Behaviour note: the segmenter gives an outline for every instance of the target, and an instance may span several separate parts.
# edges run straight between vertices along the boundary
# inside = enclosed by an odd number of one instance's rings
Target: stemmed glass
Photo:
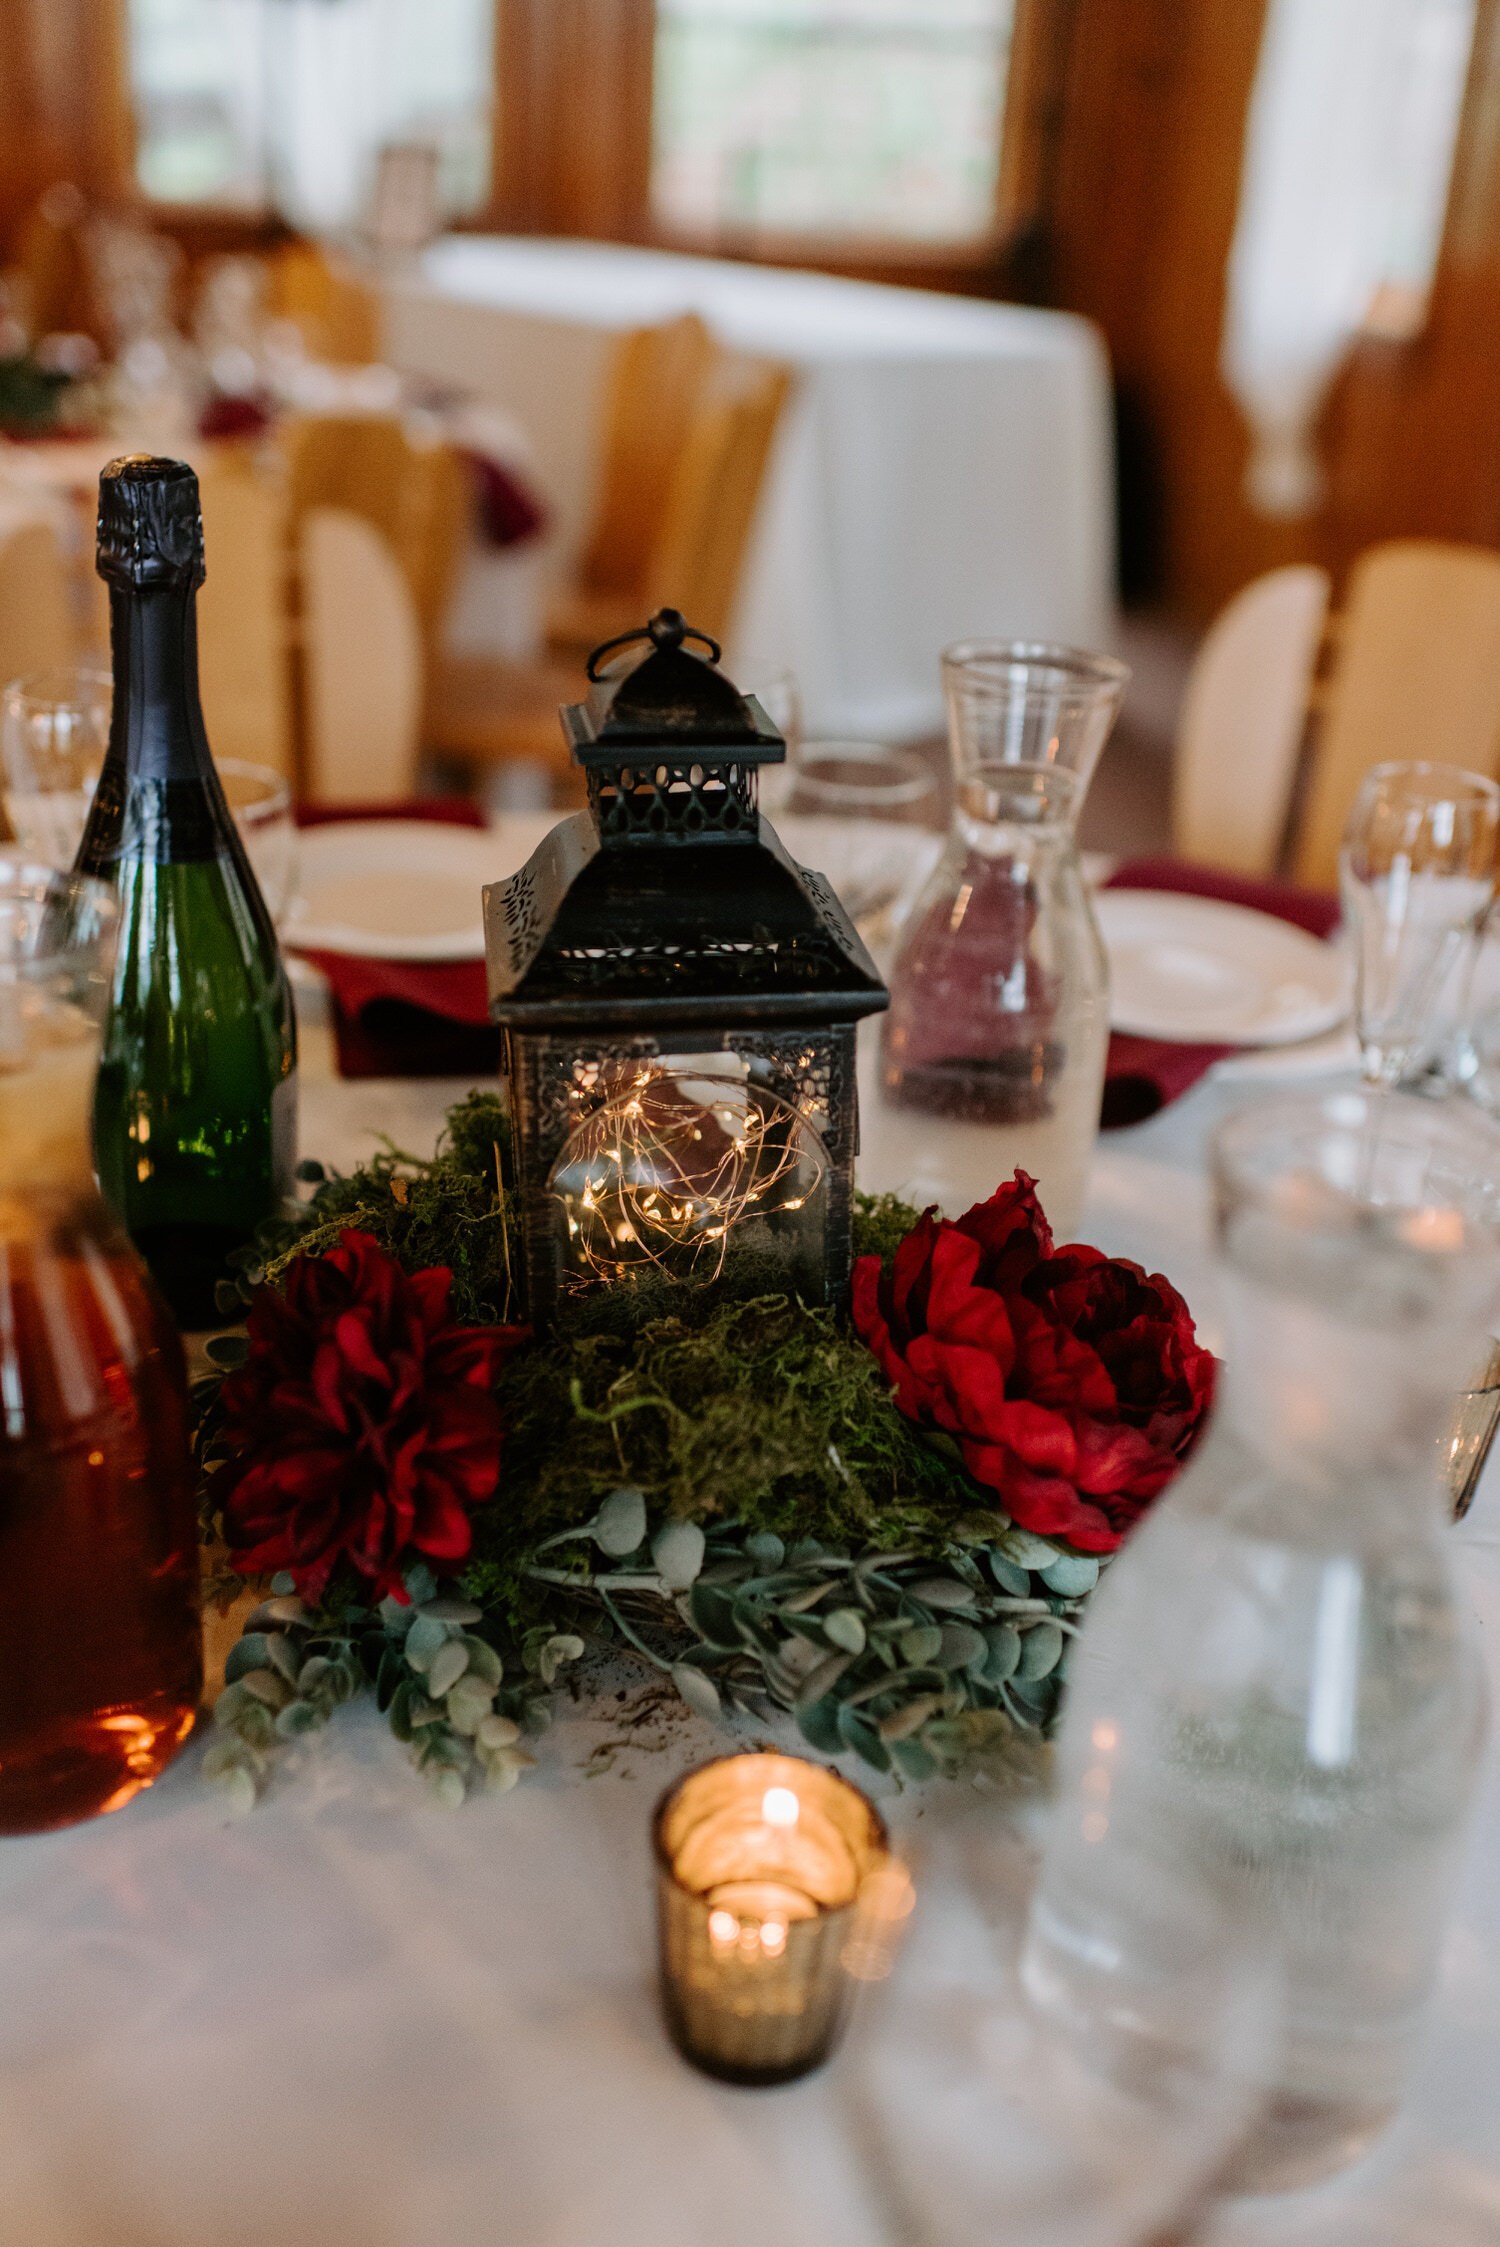
[[[1378,765],[1367,775],[1346,824],[1339,860],[1344,916],[1355,946],[1355,1017],[1365,1079],[1372,1084],[1393,1085],[1419,1068],[1432,1054],[1445,1026],[1436,1018],[1444,989],[1473,947],[1492,895],[1497,828],[1500,824],[1500,786],[1487,778],[1452,767],[1405,761]]]
[[[72,866],[107,748],[112,704],[112,681],[109,672],[85,667],[69,667],[28,675],[5,686],[0,721],[0,752],[3,756],[5,811],[22,851],[33,860],[60,870]]]

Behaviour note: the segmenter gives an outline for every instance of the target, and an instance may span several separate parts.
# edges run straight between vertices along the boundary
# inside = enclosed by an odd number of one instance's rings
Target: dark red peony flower
[[[1017,1169],[1013,1180],[954,1224],[927,1211],[898,1248],[889,1274],[874,1255],[856,1263],[853,1281],[854,1323],[893,1383],[896,1403],[910,1418],[953,1434],[973,1478],[994,1490],[1005,1511],[1019,1525],[1091,1552],[1111,1552],[1185,1459],[1212,1398],[1216,1361],[1197,1342],[1189,1309],[1165,1278],[1081,1244],[1056,1250],[1031,1177]]]
[[[405,1597],[400,1571],[420,1556],[451,1565],[471,1548],[469,1508],[492,1495],[498,1474],[502,1428],[493,1386],[501,1364],[526,1335],[524,1327],[459,1327],[446,1320],[452,1273],[436,1267],[412,1276],[366,1232],[344,1230],[338,1248],[320,1257],[301,1256],[289,1268],[284,1296],[269,1288],[258,1291],[248,1318],[249,1356],[221,1385],[225,1434],[239,1449],[216,1477],[227,1539],[242,1570],[289,1569],[304,1597],[318,1599],[341,1555],[370,1582],[371,1595]]]

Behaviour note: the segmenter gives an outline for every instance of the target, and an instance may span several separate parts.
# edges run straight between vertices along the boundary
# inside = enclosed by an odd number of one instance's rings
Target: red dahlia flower
[[[321,1257],[301,1256],[288,1270],[284,1297],[268,1287],[258,1291],[248,1318],[249,1358],[222,1381],[224,1433],[238,1451],[216,1476],[227,1540],[243,1570],[288,1569],[304,1597],[318,1599],[341,1555],[370,1582],[370,1596],[405,1596],[400,1572],[419,1555],[451,1565],[467,1555],[472,1538],[468,1508],[492,1495],[498,1474],[502,1427],[493,1385],[502,1362],[526,1335],[525,1328],[457,1326],[446,1321],[452,1273],[436,1267],[412,1276],[366,1232],[344,1230],[338,1248]]]
[[[910,1418],[953,1434],[972,1477],[992,1490],[1017,1524],[1089,1552],[1111,1552],[1184,1460],[1212,1398],[1215,1361],[1197,1342],[1189,1309],[1165,1278],[1083,1245],[1055,1249],[1032,1179],[1018,1169],[1012,1182],[953,1224],[928,1210],[900,1245],[888,1275],[874,1255],[857,1262],[853,1278],[854,1323],[893,1383],[897,1405]]]

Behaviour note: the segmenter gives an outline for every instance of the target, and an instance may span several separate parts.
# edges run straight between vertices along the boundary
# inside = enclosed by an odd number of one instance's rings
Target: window
[[[1475,0],[1270,0],[1249,117],[1236,231],[1229,264],[1222,366],[1253,432],[1245,492],[1252,506],[1268,516],[1298,516],[1314,510],[1322,497],[1322,475],[1311,437],[1328,388],[1353,338],[1364,329],[1401,339],[1421,330],[1439,252],[1476,13]]]
[[[669,231],[700,238],[777,234],[955,243],[981,239],[994,231],[999,147],[1014,0],[657,0],[651,196],[655,220]]]
[[[439,152],[439,198],[444,215],[458,216],[481,207],[488,197],[493,83],[493,0],[130,0],[130,52],[140,186],[154,200],[276,210],[296,223],[328,231],[358,222],[369,198],[378,148],[397,140],[429,143]]]

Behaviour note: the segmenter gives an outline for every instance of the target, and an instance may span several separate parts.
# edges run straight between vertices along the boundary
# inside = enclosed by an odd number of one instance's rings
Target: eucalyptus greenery
[[[242,1806],[253,1800],[278,1745],[315,1730],[354,1694],[369,1689],[439,1800],[458,1804],[472,1784],[509,1788],[531,1761],[521,1738],[543,1727],[558,1672],[593,1648],[630,1649],[702,1716],[790,1714],[808,1745],[914,1781],[1051,1731],[1059,1708],[1070,1643],[1101,1562],[1015,1526],[968,1477],[953,1439],[914,1427],[897,1411],[875,1361],[842,1315],[785,1297],[721,1298],[709,1287],[690,1312],[650,1322],[633,1334],[575,1336],[517,1352],[497,1387],[506,1431],[497,1499],[475,1513],[472,1555],[451,1585],[418,1566],[404,1578],[410,1601],[364,1607],[347,1581],[314,1613],[277,1577],[231,1654],[206,1768]],[[477,1092],[453,1111],[435,1157],[422,1161],[388,1147],[348,1179],[304,1165],[312,1197],[264,1230],[222,1291],[225,1316],[241,1314],[255,1285],[276,1283],[293,1256],[333,1246],[346,1225],[369,1231],[411,1271],[445,1263],[453,1273],[452,1315],[468,1322],[512,1317],[507,1128],[499,1101]],[[891,1197],[856,1197],[856,1252],[889,1257],[918,1214]],[[213,1375],[199,1385],[198,1449],[205,1537],[219,1534],[212,1482],[225,1453]],[[209,1347],[219,1368],[243,1358],[244,1336],[230,1333]]]

